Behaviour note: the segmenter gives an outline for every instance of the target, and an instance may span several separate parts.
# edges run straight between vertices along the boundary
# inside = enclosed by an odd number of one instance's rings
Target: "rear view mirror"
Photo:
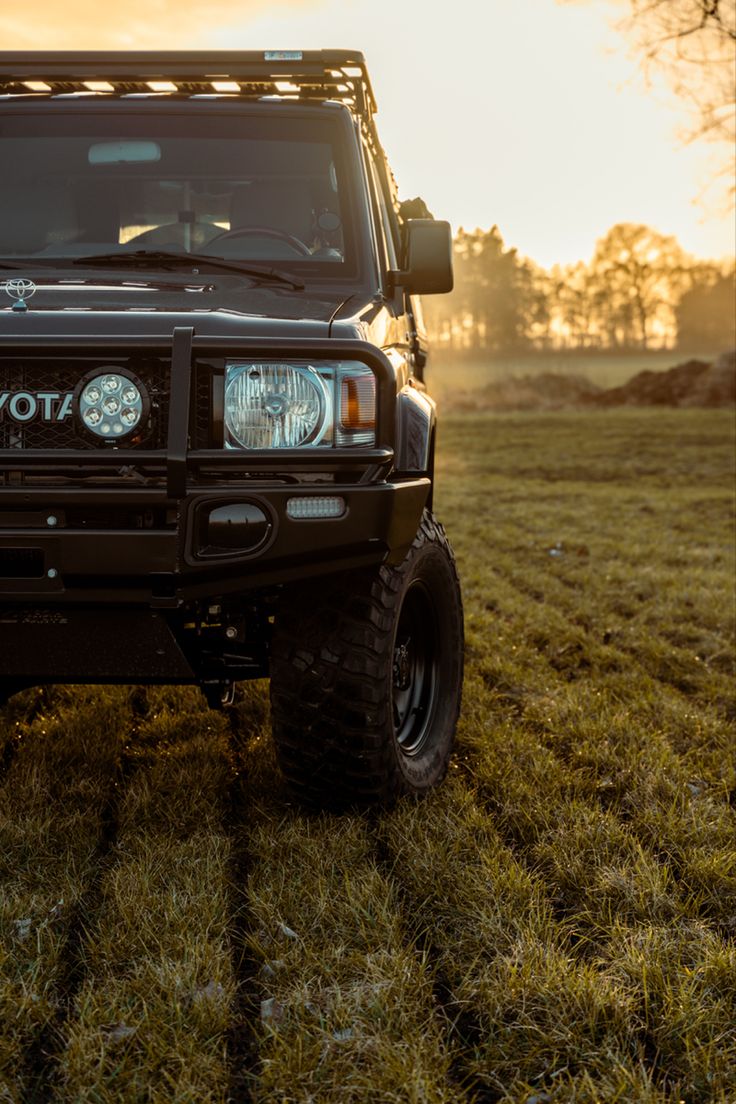
[[[101,164],[139,163],[158,162],[161,158],[161,149],[158,143],[151,141],[128,141],[103,142],[91,145],[88,152],[88,161],[90,165]]]
[[[451,229],[448,222],[429,219],[408,219],[404,227],[405,270],[393,274],[395,283],[403,285],[410,293],[422,294],[445,293],[451,291],[453,287],[452,242]]]

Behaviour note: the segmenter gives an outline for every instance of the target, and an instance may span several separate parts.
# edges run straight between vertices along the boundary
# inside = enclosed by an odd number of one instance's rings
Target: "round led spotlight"
[[[124,369],[110,367],[87,374],[77,385],[74,398],[74,404],[78,419],[86,431],[98,439],[119,441],[134,434],[145,427],[150,407],[149,397],[143,383],[131,373]]]

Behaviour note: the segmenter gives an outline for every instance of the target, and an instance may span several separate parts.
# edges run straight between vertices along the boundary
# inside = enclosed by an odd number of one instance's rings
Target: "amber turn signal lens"
[[[375,424],[375,381],[372,375],[362,374],[354,376],[343,376],[341,382],[341,423],[344,428],[350,430],[361,430],[372,429]]]

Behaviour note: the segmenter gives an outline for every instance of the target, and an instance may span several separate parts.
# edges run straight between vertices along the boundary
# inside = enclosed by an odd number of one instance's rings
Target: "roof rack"
[[[182,96],[222,94],[251,99],[275,95],[313,102],[328,100],[341,102],[368,124],[377,108],[362,52],[341,50],[291,51],[272,51],[64,52],[0,52],[0,95],[24,95],[95,94],[99,95],[162,94]]]
[[[62,52],[0,51],[0,96],[43,98],[68,94],[99,96],[155,95],[182,98],[201,96],[254,100],[272,96],[310,103],[334,101],[344,104],[360,121],[367,140],[377,154],[384,155],[373,117],[378,110],[363,54],[359,51],[339,50],[203,51],[98,51]],[[398,205],[396,184],[389,166],[385,165],[394,204]]]

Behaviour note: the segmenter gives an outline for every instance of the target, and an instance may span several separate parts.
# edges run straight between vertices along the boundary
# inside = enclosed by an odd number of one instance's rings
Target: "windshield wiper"
[[[25,268],[26,270],[37,267],[46,268],[56,268],[61,267],[57,257],[25,257],[20,261],[9,261],[5,256],[0,259],[0,268]]]
[[[245,265],[235,261],[229,261],[223,258],[193,253],[180,253],[172,251],[148,250],[137,250],[126,252],[114,252],[77,257],[72,260],[73,265],[100,265],[106,267],[112,267],[119,264],[159,267],[183,266],[195,268],[207,268],[235,272],[265,283],[279,283],[287,285],[296,290],[304,290],[304,284],[288,274],[272,268],[268,269]]]

